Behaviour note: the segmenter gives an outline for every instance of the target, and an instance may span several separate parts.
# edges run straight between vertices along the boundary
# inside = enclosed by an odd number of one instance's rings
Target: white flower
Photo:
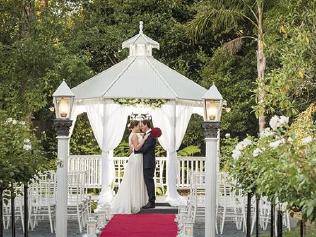
[[[240,151],[247,147],[247,146],[252,144],[252,141],[250,139],[246,138],[244,140],[240,142],[236,145],[236,149],[240,150]]]
[[[31,144],[24,144],[23,149],[27,151],[32,149],[32,148]]]
[[[280,116],[279,122],[280,126],[287,125],[288,125],[289,121],[289,117],[284,116]]]
[[[276,148],[280,145],[284,143],[285,143],[285,142],[284,138],[281,139],[270,143],[269,146],[274,149]]]
[[[10,118],[6,119],[7,124],[8,123],[10,123],[14,120],[11,118]]]
[[[236,159],[240,158],[241,154],[241,151],[237,149],[234,149],[233,152],[232,156],[235,160]]]
[[[250,139],[246,138],[243,140],[244,144],[248,145],[252,144],[252,141]]]
[[[266,137],[273,136],[275,133],[269,128],[265,128],[264,131],[263,130],[260,134],[260,137]]]
[[[302,139],[302,144],[307,144],[313,141],[313,138],[310,136],[306,137]]]
[[[27,123],[24,121],[19,122],[20,125],[25,125]]]
[[[30,139],[24,139],[24,143],[30,143]]]
[[[278,127],[277,126],[278,123],[279,117],[275,115],[276,116],[273,116],[270,120],[269,124],[272,129],[274,130]]]
[[[17,124],[17,120],[13,119],[12,122],[12,124],[15,124],[13,125]]]
[[[230,138],[230,133],[226,133],[225,136],[226,138]]]
[[[288,117],[282,116],[278,117],[280,116],[274,115],[276,116],[273,116],[270,120],[269,124],[272,129],[275,130],[280,127],[282,127],[288,125],[289,119]]]
[[[260,148],[256,148],[253,152],[253,157],[256,157],[263,152],[262,151]]]

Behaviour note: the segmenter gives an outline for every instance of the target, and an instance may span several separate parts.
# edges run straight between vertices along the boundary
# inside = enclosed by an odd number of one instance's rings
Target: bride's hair
[[[130,122],[127,126],[129,130],[131,130],[135,127],[138,126],[138,125],[140,122],[141,121],[134,120],[130,121]]]

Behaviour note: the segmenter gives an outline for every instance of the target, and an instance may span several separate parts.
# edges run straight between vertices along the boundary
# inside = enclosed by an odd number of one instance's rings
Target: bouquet
[[[155,127],[151,129],[151,134],[153,137],[154,138],[159,138],[162,134],[161,129],[157,127]]]

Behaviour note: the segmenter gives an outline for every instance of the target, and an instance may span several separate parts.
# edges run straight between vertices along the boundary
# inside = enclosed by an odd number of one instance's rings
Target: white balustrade
[[[69,159],[68,168],[69,172],[86,171],[86,188],[101,188],[101,176],[102,172],[101,161],[101,155],[70,155]],[[178,189],[190,189],[189,176],[190,172],[201,172],[205,171],[205,157],[177,157],[178,166],[177,169],[177,185]],[[156,157],[156,186],[161,188],[165,191],[166,185],[166,157]],[[128,161],[128,157],[113,157],[116,173],[115,177],[114,186],[118,186],[122,179],[124,172],[125,165]]]

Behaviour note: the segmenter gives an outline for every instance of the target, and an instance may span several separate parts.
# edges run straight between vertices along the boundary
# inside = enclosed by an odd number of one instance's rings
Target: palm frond
[[[236,38],[230,41],[226,42],[223,46],[223,48],[227,50],[231,55],[233,55],[237,53],[241,50],[242,44],[243,44],[242,37],[237,37],[239,38]]]
[[[201,36],[211,27],[212,29],[217,30],[222,28],[226,28],[230,27],[237,26],[237,21],[245,17],[243,15],[239,10],[235,9],[226,9],[222,8],[216,9],[207,7],[201,10],[199,12],[194,19],[190,22],[189,27],[191,35],[196,39]]]
[[[215,30],[228,29],[233,28],[238,26],[238,21],[245,19],[247,20],[257,28],[257,22],[256,24],[257,19],[254,14],[255,21],[245,14],[244,9],[237,4],[233,4],[227,8],[223,3],[219,4],[215,4],[215,6],[207,5],[204,4],[197,6],[197,14],[193,20],[188,24],[190,34],[196,39],[203,35],[210,29]],[[251,13],[255,14],[254,12]]]

